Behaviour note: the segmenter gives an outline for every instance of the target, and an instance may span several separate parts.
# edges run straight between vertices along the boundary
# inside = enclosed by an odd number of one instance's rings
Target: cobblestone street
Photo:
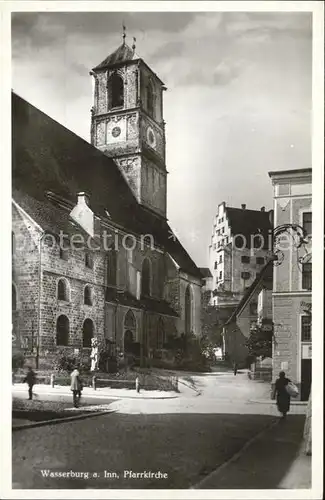
[[[13,488],[164,488],[188,488],[193,487],[241,449],[246,442],[277,421],[277,414],[273,402],[262,403],[268,391],[268,384],[261,384],[248,380],[245,372],[234,377],[231,373],[183,376],[180,386],[181,392],[178,398],[162,400],[156,399],[121,399],[109,404],[118,412],[87,419],[21,430],[13,433]],[[290,419],[299,430],[303,425],[304,413],[306,407],[293,405]],[[88,473],[82,478],[44,477],[45,471],[54,473],[71,471]],[[146,471],[164,474],[164,478],[143,477],[134,480],[128,471],[139,473]],[[275,475],[280,482],[281,477]]]

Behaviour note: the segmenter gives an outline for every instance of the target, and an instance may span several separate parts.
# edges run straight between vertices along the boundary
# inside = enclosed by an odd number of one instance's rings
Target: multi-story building
[[[295,382],[300,389],[300,396],[302,400],[308,399],[311,381],[312,303],[311,293],[312,285],[311,241],[312,227],[312,172],[310,168],[295,170],[269,172],[274,190],[274,226],[277,227],[286,224],[291,226],[296,224],[303,227],[307,235],[302,245],[298,245],[294,230],[289,229],[279,240],[277,246],[279,265],[274,267],[273,298],[274,342],[273,349],[273,383],[280,370],[284,370],[289,378]]]
[[[272,246],[272,229],[271,214],[262,207],[260,211],[246,209],[245,203],[239,208],[228,207],[224,201],[218,206],[218,210],[214,221],[211,242],[209,249],[210,259],[210,269],[213,276],[211,304],[221,309],[225,308],[230,311],[237,306],[245,293],[265,265]]]
[[[184,333],[201,334],[201,273],[167,224],[166,211],[165,127],[162,108],[164,84],[125,42],[93,70],[94,85],[94,104],[91,117],[91,145],[16,95],[12,98],[13,140],[13,207],[12,226],[13,278],[12,293],[14,346],[21,348],[44,364],[61,348],[69,352],[90,350],[91,338],[97,337],[122,353],[137,352],[144,358],[160,357],[170,337]]]

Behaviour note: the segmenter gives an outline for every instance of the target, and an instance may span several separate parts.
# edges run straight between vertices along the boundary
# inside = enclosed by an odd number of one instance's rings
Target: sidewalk
[[[84,397],[95,398],[105,398],[120,399],[124,398],[141,399],[164,399],[177,398],[178,394],[173,392],[161,391],[148,391],[143,389],[142,388],[138,394],[135,389],[127,389],[123,388],[119,389],[114,389],[107,387],[94,389],[89,387],[84,387],[82,393]],[[70,386],[62,386],[56,385],[52,388],[50,385],[44,384],[36,384],[33,388],[33,393],[37,394],[44,394],[56,396],[67,395],[71,396]],[[18,383],[13,385],[12,386],[12,393],[22,393],[27,394],[27,385],[22,383]]]
[[[303,454],[302,445],[303,428],[305,419],[303,415],[292,415],[287,417],[287,421],[276,420],[272,425],[250,441],[238,453],[195,486],[194,489],[306,489],[311,488],[311,458]]]

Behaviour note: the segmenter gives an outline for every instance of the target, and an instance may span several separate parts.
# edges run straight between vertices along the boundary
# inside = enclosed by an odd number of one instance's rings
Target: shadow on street
[[[24,430],[13,434],[13,488],[88,489],[184,489],[191,488],[239,451],[248,440],[277,420],[269,415],[239,414],[203,414],[193,413],[145,414],[119,414],[115,413],[78,421]],[[276,488],[293,461],[300,445],[304,422],[304,415],[291,415],[286,422],[280,423],[266,432],[262,445],[257,445],[253,455],[246,458],[237,471],[233,462],[231,474],[227,474],[225,467],[216,484],[207,487],[215,489],[234,488]],[[83,478],[43,477],[41,470],[56,473],[73,471],[86,473]],[[129,471],[141,473],[146,471],[166,473],[166,478],[157,479],[145,477],[136,479],[124,475]],[[119,477],[111,477],[111,472]]]

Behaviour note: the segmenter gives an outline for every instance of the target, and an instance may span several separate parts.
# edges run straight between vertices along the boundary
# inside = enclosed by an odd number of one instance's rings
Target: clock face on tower
[[[149,126],[147,129],[146,133],[147,141],[150,147],[154,148],[155,150],[156,146],[156,136],[154,130]]]
[[[115,138],[118,137],[121,133],[121,128],[117,126],[113,128],[111,134],[112,132],[112,136]]]

